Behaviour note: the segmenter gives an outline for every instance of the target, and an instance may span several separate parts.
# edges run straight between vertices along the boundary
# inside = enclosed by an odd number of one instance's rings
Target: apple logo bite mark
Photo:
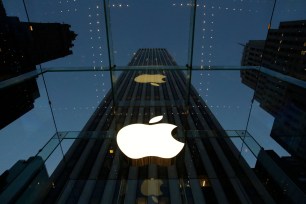
[[[151,74],[153,75],[147,74],[143,74],[141,75],[140,75],[136,77],[135,77],[134,81],[138,83],[149,83],[153,86],[158,86],[162,83],[165,83],[164,79],[167,77],[161,74]]]
[[[157,123],[162,120],[163,116],[156,116],[149,121],[149,125],[143,124],[134,124],[128,125],[122,128],[118,133],[116,138],[118,146],[123,153],[128,157],[132,159],[138,159],[151,156],[156,157],[164,158],[166,159],[175,157],[182,149],[184,147],[184,143],[180,142],[173,138],[171,133],[173,129],[177,127],[176,125],[165,123]],[[157,124],[151,124],[156,122]]]

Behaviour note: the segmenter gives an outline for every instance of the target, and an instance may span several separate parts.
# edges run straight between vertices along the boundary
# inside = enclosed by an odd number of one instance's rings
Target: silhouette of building
[[[305,80],[305,71],[301,69],[305,64],[305,56],[303,52],[306,48],[305,39],[305,21],[295,21],[293,22],[282,22],[279,29],[272,29],[270,30],[266,41],[250,41],[245,45],[243,56],[241,62],[242,66],[262,66],[261,70],[241,70],[241,76],[242,82],[254,90],[254,99],[260,103],[260,107],[269,113],[275,118],[270,135],[273,139],[292,155],[289,157],[280,157],[272,151],[267,151],[261,150],[258,156],[255,171],[266,187],[273,195],[277,202],[295,202],[293,203],[305,202],[306,198],[305,178],[306,166],[306,139],[305,135],[306,131],[306,89],[293,83],[289,80],[285,81],[275,75],[279,72],[288,76],[297,78],[301,80]],[[267,74],[266,70],[273,70],[278,72]]]
[[[4,81],[28,72],[36,70],[36,65],[52,60],[72,54],[71,47],[73,46],[72,41],[75,39],[76,35],[73,31],[70,31],[70,25],[66,24],[50,23],[20,22],[17,17],[11,17],[7,16],[1,0],[0,2],[0,81]],[[0,128],[2,128],[9,124],[30,110],[34,107],[33,103],[39,96],[38,88],[35,79],[31,79],[20,83],[0,90],[1,101],[0,110]]]
[[[189,87],[188,71],[179,71],[175,69],[176,63],[167,51],[161,48],[157,49],[144,48],[137,51],[127,68],[113,84],[113,92],[109,92],[87,123],[50,178],[49,191],[41,202],[46,203],[62,202],[97,203],[202,203],[251,203],[273,203],[273,199],[257,178],[254,173],[242,158],[239,152],[196,91],[193,87]],[[178,126],[172,133],[177,140],[185,143],[183,150],[175,157],[173,163],[158,164],[158,160],[153,159],[146,163],[138,162],[134,163],[121,152],[116,143],[116,135],[119,130],[128,124],[139,123],[148,124],[150,119],[159,115],[163,116],[162,122],[166,122]],[[163,75],[163,81],[156,80],[157,75]],[[138,80],[144,76],[144,80]],[[154,58],[151,53],[155,53]]]
[[[275,140],[291,154],[300,158],[306,160],[306,141],[305,137],[306,129],[306,106],[305,89],[289,82],[257,70],[241,70],[241,78],[243,83],[255,90],[254,99],[258,101],[261,107],[275,118],[271,133],[271,137]],[[294,21],[292,22],[282,22],[279,29],[270,29],[268,36],[266,41],[250,41],[246,44],[241,62],[243,66],[251,65],[256,66],[261,66],[265,69],[277,71],[292,77],[303,79],[305,78],[305,70],[301,71],[301,67],[305,66],[305,56],[302,51],[306,49],[305,38],[305,21]],[[295,69],[290,68],[294,65]]]
[[[45,192],[45,188],[42,188],[42,186],[45,186],[48,182],[49,177],[43,160],[41,157],[35,156],[36,157],[31,157],[27,160],[20,160],[14,164],[11,168],[3,173],[0,177],[0,199],[1,203],[14,203],[18,202],[23,203],[33,203],[41,197]]]
[[[2,129],[3,128],[29,111],[34,108],[34,101],[40,96],[36,80],[37,79],[33,78],[23,82],[4,88],[0,90],[1,101],[0,110],[0,129]]]
[[[0,75],[0,81],[34,70],[36,65],[52,60],[72,54],[71,47],[73,46],[72,41],[75,39],[76,35],[73,31],[70,31],[70,25],[57,23],[46,23],[22,22],[16,17],[10,17],[6,15],[2,2],[1,1],[0,8],[0,68],[1,66]]]
[[[295,157],[280,157],[272,150],[264,150],[262,149],[259,153],[257,162],[254,170],[258,176],[264,184],[268,191],[272,194],[275,199],[277,203],[303,203],[306,199],[306,166],[305,162]]]
[[[262,60],[262,66],[282,73],[299,79],[306,80],[305,70],[306,58],[306,20],[301,20],[299,21],[295,21],[281,22],[278,29],[269,29]]]

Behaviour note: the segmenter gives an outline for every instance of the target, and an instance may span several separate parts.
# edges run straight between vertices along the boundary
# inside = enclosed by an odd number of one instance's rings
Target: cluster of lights
[[[201,69],[204,69],[204,58],[207,57],[207,61],[208,69],[211,69],[212,57],[213,46],[212,44],[214,37],[214,31],[213,27],[214,23],[214,19],[215,13],[214,15],[213,11],[208,12],[207,6],[204,4],[205,5],[201,6],[203,9],[203,16],[201,32],[202,32],[201,39],[202,43],[201,44],[201,50],[200,63]],[[200,72],[200,79],[199,86],[198,90],[200,94],[198,95],[201,96],[201,91],[205,91],[204,95],[205,97],[205,102],[208,102],[208,92],[209,90],[208,85],[210,84],[209,80],[210,74],[209,72],[205,72],[205,76],[204,77],[204,72]],[[203,89],[202,88],[204,81],[207,88]],[[207,22],[207,16],[209,16],[211,20]],[[204,53],[207,53],[208,51],[208,55],[204,56]]]
[[[89,36],[89,44],[91,51],[92,64],[94,69],[103,69],[102,64],[102,50],[103,40],[102,36],[104,16],[103,13],[103,4],[91,5],[88,9],[87,18],[88,16],[88,32],[87,36]],[[101,82],[101,76],[103,79],[104,74],[100,72],[94,72],[92,76],[95,88],[95,95],[96,105],[91,106],[77,107],[60,107],[56,110],[71,110],[75,111],[82,110],[89,110],[99,108],[98,106],[103,98],[105,97],[106,93],[105,84]],[[61,6],[65,6],[66,9],[60,10],[60,13],[66,13],[74,11],[75,12],[81,12],[77,9],[78,4],[77,0],[62,0],[58,2]],[[80,60],[83,60],[88,56],[82,55]]]
[[[69,12],[77,12],[78,11],[77,8],[71,8],[71,6],[69,6],[68,9],[62,10],[60,10],[60,13]],[[61,4],[68,3],[66,4],[73,2],[71,3],[76,3],[77,0],[69,0],[71,1],[67,0],[65,1],[60,1],[57,3]]]
[[[186,3],[173,3],[172,6],[182,6],[180,7],[187,6],[192,6],[195,4],[188,3],[184,4]],[[197,8],[199,5],[200,4],[197,4]]]
[[[110,7],[115,8],[119,8],[130,7],[130,5],[129,4],[125,4],[119,3],[117,4],[111,4]]]
[[[102,4],[100,5],[98,4],[96,5],[88,8],[89,13],[88,14],[89,35],[90,43],[90,47],[92,51],[92,56],[91,54],[93,68],[94,70],[99,69],[103,70],[102,63],[103,63],[102,56],[103,56],[102,52],[102,43],[103,45],[102,39],[103,41],[102,35],[103,31],[102,22],[104,18],[103,12],[104,12],[103,6]],[[96,87],[95,89],[96,95],[96,101],[97,105],[100,104],[101,100],[105,97],[106,92],[104,83],[102,83],[102,92],[103,97],[101,97],[101,87],[101,76],[103,79],[104,75],[104,74],[100,72],[98,72],[93,74],[94,79]]]

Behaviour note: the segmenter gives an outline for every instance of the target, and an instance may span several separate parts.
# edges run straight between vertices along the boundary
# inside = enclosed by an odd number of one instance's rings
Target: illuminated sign
[[[121,151],[128,157],[132,159],[138,159],[150,156],[153,156],[167,159],[175,157],[182,149],[184,147],[184,143],[180,142],[173,138],[171,132],[176,126],[172,124],[164,123],[152,124],[160,121],[164,116],[158,116],[153,118],[149,121],[150,125],[142,124],[132,124],[124,127],[118,132],[117,137],[117,143]]]
[[[165,80],[166,76],[159,74],[151,74],[153,75],[147,74],[144,74],[140,75],[136,77],[135,77],[134,81],[138,83],[149,83],[154,86],[158,86],[163,83],[165,83],[164,78]]]

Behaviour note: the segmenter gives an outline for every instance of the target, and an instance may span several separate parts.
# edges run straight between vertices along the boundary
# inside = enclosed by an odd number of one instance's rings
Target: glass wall
[[[114,0],[102,1],[44,1],[40,2],[27,0],[22,3],[18,1],[2,1],[6,12],[3,22],[12,24],[11,34],[18,44],[7,44],[17,51],[1,58],[4,68],[9,71],[1,73],[0,92],[4,100],[3,107],[3,123],[0,133],[0,174],[11,167],[19,160],[26,160],[31,156],[41,156],[50,175],[68,152],[71,145],[81,137],[98,138],[115,138],[119,126],[128,123],[121,120],[120,112],[131,106],[139,108],[160,106],[162,103],[166,108],[160,111],[160,115],[171,107],[178,107],[185,114],[192,114],[188,110],[192,110],[191,90],[195,90],[207,109],[220,124],[236,147],[238,151],[252,168],[259,165],[265,166],[265,153],[273,158],[267,150],[273,150],[280,159],[296,158],[305,161],[305,89],[305,59],[306,47],[305,30],[306,16],[305,11],[306,4],[303,0],[289,1],[183,1],[118,1]],[[127,66],[139,48],[166,48],[177,64],[173,66]],[[115,126],[114,132],[105,131],[101,124],[96,124],[102,131],[82,132],[94,114],[111,114],[120,125]],[[181,88],[181,96],[167,96],[166,88],[159,97],[150,98],[154,93],[155,88],[163,85],[171,89],[173,79]],[[190,127],[183,135],[185,140],[189,137],[201,138],[207,133],[192,135],[198,131],[197,127]],[[102,110],[107,96],[113,101],[108,113]],[[20,64],[8,65],[4,61],[15,57],[20,60]],[[122,89],[129,87],[131,82],[135,87],[124,92],[125,100],[122,100]],[[134,82],[119,80],[128,73]],[[57,46],[66,44],[65,52],[59,54]],[[21,64],[27,56],[32,63]],[[68,24],[66,28],[59,28],[61,24]],[[4,53],[5,49],[0,47],[0,54]],[[178,70],[181,75],[171,73]],[[2,33],[9,31],[1,28]],[[210,130],[213,136],[216,130]],[[147,58],[143,61],[156,60]],[[13,70],[13,75],[6,74]]]

